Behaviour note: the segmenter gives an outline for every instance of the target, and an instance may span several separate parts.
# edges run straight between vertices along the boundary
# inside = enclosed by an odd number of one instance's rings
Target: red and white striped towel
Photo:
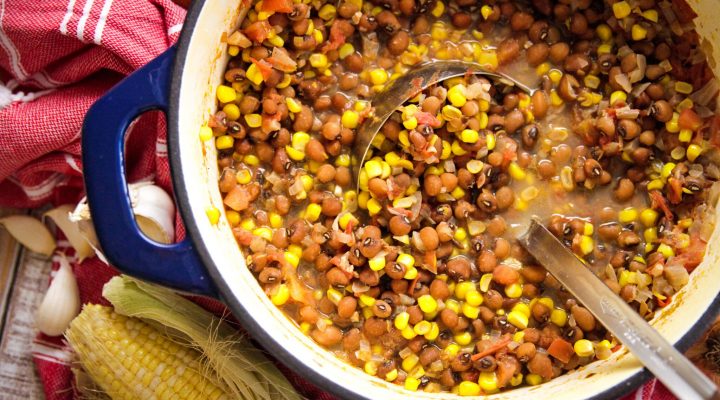
[[[177,40],[186,11],[169,0],[0,0],[0,180],[0,206],[31,208],[49,203],[60,204],[77,202],[83,193],[79,138],[83,117],[89,106],[109,88],[125,76],[152,59]],[[171,191],[166,150],[164,118],[158,113],[148,113],[133,125],[127,144],[127,168],[129,181],[150,180]],[[39,335],[34,342],[32,353],[48,400],[75,398],[69,362],[73,356],[62,340]],[[95,259],[73,263],[83,302],[105,303],[101,296],[102,285],[118,272]],[[675,398],[660,384],[652,381],[628,398],[665,400]],[[283,368],[297,389],[309,399],[333,399],[329,395]],[[202,304],[216,312],[222,312],[222,304],[203,298]],[[182,228],[179,223],[178,237],[182,237]]]

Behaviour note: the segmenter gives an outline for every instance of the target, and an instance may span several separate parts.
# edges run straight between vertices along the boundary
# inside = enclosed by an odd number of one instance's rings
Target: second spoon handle
[[[566,288],[621,342],[674,394],[679,398],[685,400],[718,399],[719,395],[717,388],[699,369],[669,343],[625,302],[613,292],[550,232],[534,218],[527,232],[520,240],[530,254],[554,276]]]

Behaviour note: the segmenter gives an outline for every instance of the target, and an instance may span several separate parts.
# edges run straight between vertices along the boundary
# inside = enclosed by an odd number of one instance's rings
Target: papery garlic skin
[[[69,204],[66,204],[46,212],[43,216],[51,219],[64,234],[74,249],[80,262],[94,254],[94,250],[86,235],[80,230],[80,225],[74,222],[70,218],[71,213],[73,210],[73,206]]]
[[[79,314],[81,307],[81,303],[78,285],[68,260],[64,255],[60,255],[59,262],[60,266],[51,282],[45,295],[41,303],[36,312],[35,319],[35,324],[39,331],[49,336],[57,336],[62,335],[69,325],[73,318]]]

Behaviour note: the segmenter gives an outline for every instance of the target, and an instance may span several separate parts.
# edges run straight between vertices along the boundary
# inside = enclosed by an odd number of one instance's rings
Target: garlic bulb
[[[64,333],[73,318],[79,314],[81,306],[79,291],[76,279],[72,271],[72,269],[67,259],[64,255],[60,255],[59,263],[60,267],[52,281],[36,313],[35,323],[37,328],[43,333],[49,336],[58,336]]]
[[[40,221],[33,217],[25,215],[12,215],[0,219],[0,226],[4,226],[10,235],[24,246],[34,252],[49,256],[52,254],[56,246],[55,240],[46,226]]]
[[[148,183],[138,183],[129,185],[131,203],[139,228],[150,238],[161,243],[172,243],[174,239],[175,226],[174,228],[175,207],[172,199],[161,187]]]
[[[175,208],[172,198],[161,188],[149,182],[143,182],[128,185],[131,204],[138,225],[142,232],[154,241],[167,244],[174,242],[175,226],[174,228]],[[107,263],[101,251],[92,222],[90,211],[86,198],[83,198],[69,217],[79,228],[79,230],[101,260]]]

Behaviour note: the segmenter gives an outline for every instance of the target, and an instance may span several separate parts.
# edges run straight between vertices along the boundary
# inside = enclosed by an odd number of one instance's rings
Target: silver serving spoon
[[[371,103],[374,108],[373,113],[365,119],[357,131],[353,151],[354,161],[352,167],[353,178],[356,183],[356,187],[359,187],[359,172],[364,164],[370,145],[380,129],[396,109],[423,90],[436,83],[452,78],[468,74],[488,76],[508,86],[515,86],[531,95],[536,91],[506,74],[495,72],[491,72],[481,65],[473,62],[457,61],[441,61],[437,60],[420,64],[414,67],[402,76],[387,85],[384,90],[373,97]]]
[[[625,302],[613,292],[569,250],[534,217],[527,232],[519,238],[520,242],[537,261],[541,264],[593,314],[601,324],[621,342],[677,397],[684,400],[719,399],[720,395],[714,383],[709,379],[682,354],[669,343]]]

